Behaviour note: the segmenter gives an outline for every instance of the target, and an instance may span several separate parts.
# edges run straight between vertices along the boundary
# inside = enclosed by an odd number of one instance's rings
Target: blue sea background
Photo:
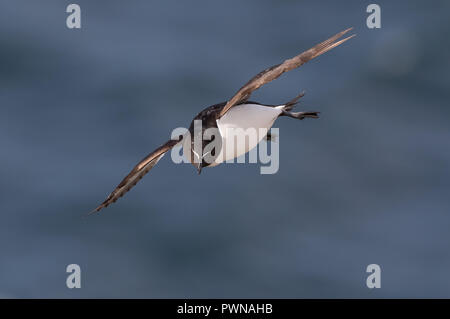
[[[367,1],[118,1],[76,1],[81,7],[82,29],[73,31],[66,27],[68,1],[31,1],[3,0],[0,7],[0,297],[7,298],[245,298],[361,298],[450,297],[450,58],[450,1],[376,1],[381,7],[382,29],[366,28]],[[276,175],[259,175],[260,164],[230,164],[204,170],[199,177],[191,164],[175,165],[167,155],[129,194],[96,216],[82,217],[99,204],[141,158],[168,139],[173,128],[188,126],[193,116],[205,107],[229,99],[240,86],[261,70],[291,57],[351,25],[358,37],[256,91],[251,99],[271,104],[287,101],[303,90],[307,92],[298,109],[322,111],[320,120],[297,121],[281,117],[274,126],[279,127],[280,169]],[[66,288],[66,265],[79,263],[82,273],[82,289]],[[366,288],[366,266],[375,262],[381,266],[381,289]]]

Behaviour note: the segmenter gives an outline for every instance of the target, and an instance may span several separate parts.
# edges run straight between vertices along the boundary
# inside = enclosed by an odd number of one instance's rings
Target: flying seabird
[[[252,149],[264,138],[276,119],[281,116],[285,116],[301,120],[305,118],[318,118],[320,112],[290,112],[294,106],[303,95],[303,92],[290,101],[280,105],[266,105],[248,100],[252,92],[269,82],[276,79],[283,73],[294,69],[336,47],[355,36],[354,34],[338,41],[344,35],[353,29],[349,28],[337,34],[294,57],[264,70],[255,76],[239,89],[235,95],[228,101],[207,107],[194,117],[187,133],[194,137],[188,139],[183,136],[168,141],[141,160],[100,205],[90,213],[95,213],[115,202],[133,187],[145,174],[149,172],[166,153],[179,143],[189,148],[189,160],[197,169],[200,174],[202,167],[212,167],[230,159],[238,157]],[[233,138],[230,134],[230,128],[240,128],[244,129],[253,128],[262,128],[265,133],[259,135],[256,139],[236,145],[235,151],[222,154],[228,139]],[[195,123],[201,123],[200,135],[208,129],[215,129],[221,146],[215,151],[205,152],[205,145],[210,142],[201,138],[202,144],[200,150],[194,145],[195,136]],[[207,154],[211,160],[206,161]]]

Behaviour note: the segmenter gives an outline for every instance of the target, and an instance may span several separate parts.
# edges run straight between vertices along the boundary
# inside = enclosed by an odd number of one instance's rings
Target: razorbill
[[[349,28],[337,34],[294,57],[264,70],[255,76],[239,89],[235,95],[227,101],[207,107],[194,117],[186,134],[170,140],[159,147],[141,160],[104,201],[90,213],[97,212],[115,202],[133,187],[166,153],[179,143],[188,148],[189,160],[196,168],[199,174],[203,167],[212,167],[230,159],[240,156],[252,149],[264,138],[276,119],[281,116],[285,116],[301,120],[305,118],[318,118],[319,112],[290,112],[294,106],[303,95],[302,93],[286,103],[278,105],[270,105],[249,101],[250,94],[263,85],[276,79],[283,73],[294,69],[336,47],[355,36],[354,34],[338,41],[344,35],[353,29]],[[256,137],[250,140],[244,139],[237,143],[232,151],[227,151],[225,145],[234,137],[233,132],[237,128],[245,131],[253,127],[257,133]],[[208,140],[204,139],[204,134],[207,129],[216,131],[214,135],[219,147],[207,151],[207,146],[214,138]],[[196,124],[200,124],[201,129],[196,131]],[[197,147],[199,139],[201,147]],[[195,137],[200,134],[200,139]]]

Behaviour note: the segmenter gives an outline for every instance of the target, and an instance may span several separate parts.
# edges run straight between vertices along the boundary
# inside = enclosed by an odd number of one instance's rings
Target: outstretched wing
[[[251,93],[263,85],[276,79],[282,74],[298,67],[318,56],[330,50],[355,36],[353,35],[338,41],[336,41],[353,28],[349,28],[333,36],[327,40],[296,56],[290,59],[285,60],[283,63],[273,66],[261,72],[254,77],[243,86],[239,90],[227,103],[220,112],[218,118],[222,117],[227,111],[235,105],[246,101],[250,97]]]
[[[135,186],[140,179],[154,167],[157,163],[164,155],[168,151],[176,145],[180,140],[170,140],[158,148],[148,155],[136,165],[133,169],[120,183],[114,190],[106,199],[106,200],[89,214],[95,213],[115,202],[127,192],[134,186]]]

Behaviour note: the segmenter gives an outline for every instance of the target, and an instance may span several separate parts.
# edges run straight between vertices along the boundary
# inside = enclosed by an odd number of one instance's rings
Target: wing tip
[[[352,38],[353,38],[358,34],[353,34],[340,40],[336,42],[335,42],[333,47],[337,46],[351,39]]]
[[[106,207],[104,204],[101,204],[101,205],[92,210],[84,215],[86,217],[88,217],[92,215],[96,214],[102,209]]]
[[[89,212],[85,214],[85,218],[86,217],[96,214],[101,210],[104,208],[108,207],[111,203],[116,202],[114,201],[110,202],[110,195],[107,200],[106,200],[94,209]]]
[[[338,37],[342,37],[345,33],[346,34],[354,29],[354,27],[350,27],[346,29],[339,34],[342,34]],[[342,43],[356,36],[357,34],[355,33],[339,41],[341,43]]]
[[[347,41],[356,36],[356,34],[353,34],[349,36],[338,41],[339,37],[340,38],[345,34],[354,29],[351,27],[345,30],[340,32],[328,39],[312,48],[312,49],[316,49],[316,50],[310,58],[311,59],[315,58],[321,55],[342,44]]]
[[[344,35],[353,30],[354,28],[355,27],[350,27],[338,33],[334,36],[329,39],[333,39],[332,42],[334,42],[340,38]],[[353,34],[339,41],[341,43],[342,43],[355,36],[357,35],[355,34]]]
[[[350,27],[348,28],[341,32],[344,34],[354,29],[354,27]]]

